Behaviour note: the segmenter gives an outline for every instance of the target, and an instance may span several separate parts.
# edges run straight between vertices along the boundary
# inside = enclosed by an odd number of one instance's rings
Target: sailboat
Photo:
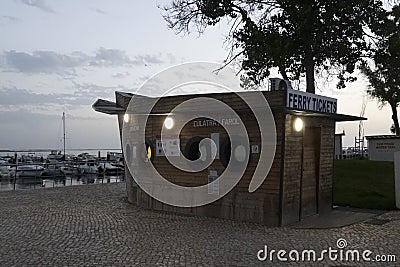
[[[65,175],[79,175],[83,174],[84,170],[80,167],[72,164],[71,162],[67,162],[66,153],[66,119],[65,112],[63,112],[62,123],[63,121],[63,155],[61,159],[64,163],[60,168],[61,173],[62,173]]]
[[[66,159],[66,140],[65,121],[65,113],[64,111],[62,116],[63,134],[63,154],[61,151],[57,150],[52,150],[50,154],[48,156],[46,160],[49,163],[54,164],[65,161]]]
[[[63,150],[61,151],[54,150],[52,151],[51,152],[47,158],[47,164],[46,169],[43,174],[43,175],[50,176],[62,176],[75,174],[79,174],[81,173],[78,168],[74,166],[70,166],[68,162],[67,163],[66,146],[66,116],[64,111],[62,115],[63,138]]]
[[[66,141],[65,120],[66,122],[65,117],[65,112],[63,112],[63,118],[62,116],[63,126],[63,159],[65,162],[66,158]]]

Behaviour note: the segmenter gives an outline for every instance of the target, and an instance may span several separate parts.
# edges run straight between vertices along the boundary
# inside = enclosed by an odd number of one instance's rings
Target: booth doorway
[[[300,220],[306,217],[314,215],[318,213],[319,207],[318,198],[319,200],[319,189],[320,167],[321,138],[321,127],[305,127],[304,131],[303,140],[302,172],[301,183],[301,197],[300,201],[301,205],[300,212]]]

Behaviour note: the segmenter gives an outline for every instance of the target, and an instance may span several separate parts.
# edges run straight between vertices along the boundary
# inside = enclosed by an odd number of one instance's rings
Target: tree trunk
[[[312,93],[315,94],[315,75],[314,77],[315,65],[314,60],[311,52],[307,52],[305,56],[304,65],[306,73],[306,92]]]
[[[287,77],[287,73],[284,67],[283,66],[279,66],[279,71],[281,74],[284,80],[289,80],[288,75]]]
[[[389,103],[391,107],[392,111],[392,119],[394,123],[395,132],[396,136],[400,136],[400,130],[398,118],[397,109],[397,103]]]

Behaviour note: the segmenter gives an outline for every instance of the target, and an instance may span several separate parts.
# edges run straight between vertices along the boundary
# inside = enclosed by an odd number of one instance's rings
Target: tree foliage
[[[164,7],[164,17],[168,23],[169,27],[179,32],[187,33],[194,29],[201,33],[209,26],[215,25],[227,18],[231,23],[231,28],[228,34],[233,48],[227,59],[228,63],[236,59],[240,59],[242,68],[256,85],[269,76],[271,67],[277,67],[284,78],[297,80],[305,75],[307,84],[307,91],[315,93],[315,74],[324,71],[337,75],[339,79],[338,87],[345,87],[345,82],[356,80],[351,75],[355,69],[358,61],[371,48],[366,36],[373,33],[368,25],[378,25],[385,13],[381,1],[370,0],[223,0],[175,0],[168,6]]]
[[[400,135],[399,122],[398,123],[397,108],[400,103],[400,6],[394,6],[392,10],[387,14],[387,18],[377,25],[371,25],[374,27],[380,38],[373,50],[372,63],[368,64],[368,60],[363,62],[360,68],[367,78],[370,84],[369,88],[367,91],[370,95],[378,99],[383,104],[389,103],[392,111],[392,117],[394,124],[394,131],[396,135]]]

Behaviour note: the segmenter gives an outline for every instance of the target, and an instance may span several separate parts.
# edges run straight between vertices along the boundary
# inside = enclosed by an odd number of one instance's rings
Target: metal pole
[[[65,156],[66,148],[66,139],[65,124],[65,112],[63,112],[63,149],[64,161],[66,160]]]
[[[17,157],[17,153],[15,153],[15,168],[14,181],[13,188],[15,192],[16,189],[16,185],[17,171],[18,161]]]

